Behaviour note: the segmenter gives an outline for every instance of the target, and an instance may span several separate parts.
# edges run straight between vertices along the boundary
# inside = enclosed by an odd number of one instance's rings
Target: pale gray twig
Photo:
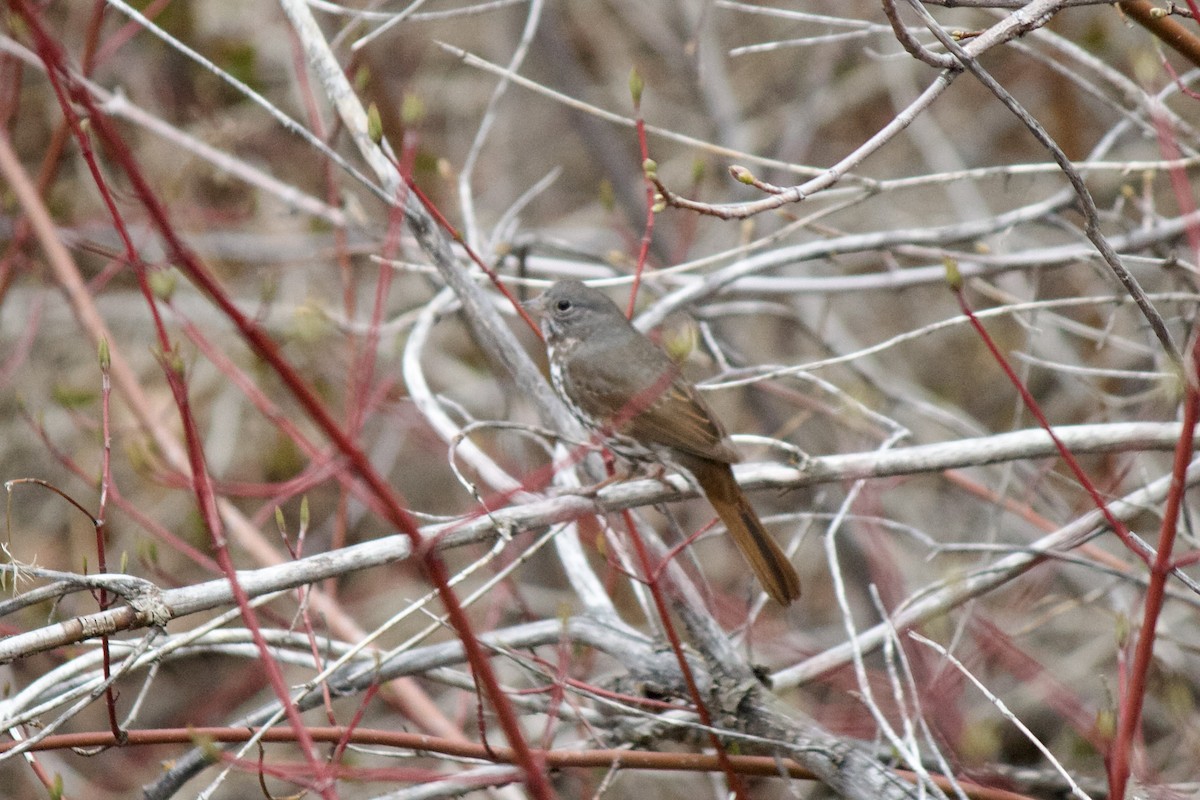
[[[800,468],[778,464],[739,464],[734,471],[747,489],[790,489],[862,478],[877,478],[1055,456],[1058,450],[1041,428],[950,442],[834,456],[812,457]],[[568,521],[602,510],[610,512],[694,496],[695,489],[679,475],[660,479],[627,481],[604,487],[589,496],[565,495],[494,510],[492,514],[422,527],[422,538],[446,548],[494,538],[498,526],[515,531]],[[411,540],[398,533],[267,568],[238,572],[239,582],[250,598],[405,559],[411,554]],[[1177,423],[1123,423],[1055,427],[1055,436],[1076,454],[1149,450],[1171,451],[1181,431]],[[120,607],[0,639],[0,663],[77,641],[146,624],[131,608]],[[161,601],[172,619],[232,603],[232,592],[226,580],[222,579],[187,587],[162,590]],[[1016,554],[1024,567],[1031,556]]]
[[[1085,233],[1109,268],[1133,298],[1160,342],[1167,356],[1178,363],[1182,357],[1162,317],[1147,297],[1139,283],[1125,267],[1113,246],[1101,230],[1098,209],[1083,179],[1062,150],[1037,119],[1027,112],[1015,98],[978,63],[976,55],[959,45],[933,18],[918,0],[909,0],[910,6],[914,8],[941,43],[961,62],[962,66],[993,93],[1026,127],[1051,155],[1069,181],[1081,205],[1085,220]],[[1032,17],[1038,14],[1051,14],[1056,3],[1046,0],[1045,3],[1032,2],[1023,12]]]
[[[854,644],[842,644],[775,674],[772,679],[778,686],[799,685],[850,662],[856,651],[870,652],[880,647],[890,628],[906,630],[945,613],[960,604],[1010,581],[1042,561],[1039,551],[1070,549],[1107,530],[1101,512],[1093,510],[1031,544],[1029,552],[1012,554],[988,565],[924,590],[894,612],[887,625],[879,624],[859,633]],[[1108,502],[1108,510],[1117,520],[1125,520],[1161,503],[1170,489],[1173,477],[1168,474],[1118,500]],[[1200,482],[1200,462],[1193,462],[1188,469],[1186,484],[1189,488]]]
[[[909,631],[908,636],[938,653],[950,663],[958,672],[966,677],[979,691],[983,693],[997,710],[1024,735],[1026,739],[1038,749],[1068,785],[1072,794],[1081,800],[1091,800],[1091,798],[1078,784],[1048,748],[1016,715],[1009,710],[1002,700],[987,688],[980,679],[976,676],[957,658],[941,645],[914,631]]]

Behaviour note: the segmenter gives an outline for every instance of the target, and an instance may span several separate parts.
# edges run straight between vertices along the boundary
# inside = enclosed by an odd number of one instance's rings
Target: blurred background
[[[1059,459],[1030,455],[993,464],[973,443],[1037,424],[947,286],[947,264],[966,275],[964,294],[1052,425],[1175,421],[1183,391],[1180,369],[1088,238],[1089,223],[1112,244],[1180,350],[1188,345],[1195,310],[1198,228],[1191,185],[1200,139],[1192,64],[1112,3],[1066,2],[979,60],[1073,162],[1097,207],[1093,220],[1042,142],[974,76],[944,73],[905,52],[879,3],[811,0],[790,3],[505,1],[310,6],[363,105],[373,105],[402,169],[518,297],[531,297],[559,277],[618,279],[634,274],[649,209],[635,119],[640,114],[661,182],[683,198],[728,209],[771,196],[730,176],[735,164],[776,187],[800,185],[849,158],[841,178],[804,200],[743,217],[658,206],[636,307],[711,398],[731,432],[775,439],[743,442],[746,460],[788,462],[934,443],[963,444],[961,469],[909,470],[857,484],[848,477],[752,496],[801,573],[805,595],[792,608],[757,607],[753,581],[725,538],[706,534],[681,556],[717,619],[752,663],[788,675],[889,613],[1076,520],[1095,506]],[[378,197],[233,84],[234,79],[366,172],[280,7],[269,2],[138,3],[157,35],[113,3],[13,3],[2,23],[0,109],[10,162],[0,180],[0,476],[9,482],[4,542],[12,562],[77,573],[97,571],[96,537],[90,518],[35,478],[98,515],[105,433],[111,438],[106,565],[174,588],[217,578],[211,540],[179,456],[184,436],[146,293],[49,80],[26,14],[32,14],[111,119],[180,234],[244,314],[257,321],[400,494],[420,525],[476,514],[497,489],[467,463],[458,473],[447,442],[413,395],[405,354],[452,422],[549,425],[502,367],[486,358],[452,304],[429,307],[444,285],[420,247]],[[353,491],[348,470],[281,381],[211,300],[178,270],[129,179],[123,159],[92,138],[98,170],[143,265],[188,396],[238,568],[252,569],[394,533]],[[1004,701],[1092,798],[1105,796],[1105,760],[1141,619],[1146,567],[1109,533],[920,625]],[[1069,791],[1028,738],[937,652],[906,640],[909,703],[895,701],[880,653],[866,661],[879,710],[895,722],[921,720],[957,774],[1039,798]],[[1195,592],[1171,582],[1147,679],[1136,777],[1175,796],[1194,790],[1198,752]],[[120,714],[145,690],[134,728],[229,725],[273,697],[253,654],[201,649],[120,681]],[[320,583],[330,605],[314,611],[291,594],[263,607],[264,625],[340,640],[372,630],[430,588],[411,559]],[[129,797],[187,748],[160,744],[85,757],[61,750],[0,764],[7,797],[45,797],[46,775],[61,774],[68,796]],[[480,632],[580,612],[575,586],[549,547],[534,554],[469,609]],[[875,743],[879,730],[844,659],[837,668],[785,683],[784,700],[837,734]],[[1080,461],[1105,498],[1120,498],[1168,474],[1171,445],[1134,439]],[[660,625],[613,560],[616,515],[579,523],[587,555],[627,624],[656,636]],[[540,491],[553,473],[546,434],[482,424],[467,435],[507,472]],[[510,686],[530,689],[559,669],[588,684],[620,671],[620,661],[584,648],[569,654],[546,647],[544,676],[504,671]],[[924,4],[964,47],[1013,11],[999,1]],[[475,695],[441,676],[417,683],[449,728],[476,737]],[[95,596],[77,593],[7,615],[0,633],[13,634],[96,610]],[[604,792],[718,793],[708,778],[625,772]],[[690,500],[640,517],[676,544],[710,521],[709,506]],[[91,645],[30,656],[2,669],[10,696]],[[429,729],[387,690],[362,708],[371,728]],[[212,767],[181,792],[232,798],[259,791],[253,768],[218,784]],[[136,379],[115,389],[105,424],[99,333]],[[544,529],[521,531],[463,585],[476,586],[517,559]],[[579,768],[554,778],[562,796],[595,796],[607,772]],[[500,295],[488,290],[522,344],[541,363],[541,344]],[[590,724],[566,718],[549,741],[599,746]],[[1129,519],[1132,530],[1154,544],[1162,521],[1160,501]],[[421,613],[386,629],[377,645],[393,648],[430,621]],[[103,699],[73,714],[67,730],[106,730]],[[376,797],[410,782],[341,782],[344,797]],[[454,571],[486,555],[491,541],[446,551]],[[907,4],[900,5],[913,37],[943,51]],[[754,786],[754,796],[788,796],[789,785],[776,779]],[[1162,18],[1196,35],[1196,21],[1167,6]],[[681,305],[670,294],[709,278],[714,283]],[[1195,547],[1186,502],[1177,550]],[[398,763],[454,772],[446,761],[408,757]],[[295,685],[315,674],[311,664],[284,670]],[[630,96],[631,71],[645,83],[639,111]],[[630,280],[602,284],[624,305]],[[168,626],[176,635],[212,616],[198,615]],[[36,210],[16,185],[20,174],[40,200]],[[334,706],[343,724],[357,711],[353,700]],[[357,765],[396,762],[359,752]]]

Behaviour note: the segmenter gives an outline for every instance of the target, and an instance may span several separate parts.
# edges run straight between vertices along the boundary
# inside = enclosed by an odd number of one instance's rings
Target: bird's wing
[[[737,462],[740,458],[727,441],[725,432],[718,419],[691,384],[678,375],[678,367],[649,341],[631,362],[616,364],[605,358],[576,358],[567,376],[577,400],[588,414],[614,426],[617,431],[640,441],[677,449],[697,456],[727,463]],[[631,398],[628,391],[631,385],[641,387]]]
[[[705,458],[727,463],[737,462],[739,457],[727,440],[725,432],[720,422],[693,386],[677,378],[667,388],[650,406],[630,420],[626,431],[636,439],[653,442]]]

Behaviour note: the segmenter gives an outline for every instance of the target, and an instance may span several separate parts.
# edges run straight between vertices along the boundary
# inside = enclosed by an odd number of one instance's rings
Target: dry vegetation
[[[1080,0],[778,3],[537,0],[376,5],[363,18],[327,2],[146,2],[150,30],[119,3],[8,0],[0,45],[0,480],[8,481],[0,612],[4,797],[279,797],[302,791],[325,797],[546,797],[818,796],[823,786],[844,797],[1195,796],[1200,775],[1200,643],[1194,514],[1182,485],[1200,476],[1190,443],[1200,397],[1194,349],[1200,221],[1192,185],[1200,155],[1195,83],[1200,31],[1186,6]],[[635,475],[587,493],[605,467],[580,452],[540,373],[541,345],[512,303],[565,276],[597,279],[624,303],[638,273],[637,322],[686,359],[746,454],[739,476],[802,574],[804,597],[787,610],[767,603],[686,482]],[[460,236],[431,224],[399,175],[409,178]],[[371,143],[371,105],[392,156]],[[645,83],[639,108],[631,96],[631,70]],[[683,774],[689,752],[711,758]]]

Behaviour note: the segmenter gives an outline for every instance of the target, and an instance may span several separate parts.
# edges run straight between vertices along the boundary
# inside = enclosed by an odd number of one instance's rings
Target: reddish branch
[[[992,355],[1019,393],[1025,406],[1053,439],[1063,459],[1114,531],[1137,557],[1148,565],[1149,577],[1143,607],[1142,623],[1138,634],[1133,663],[1121,685],[1116,738],[1108,751],[1107,758],[1110,797],[1123,798],[1130,773],[1130,755],[1139,728],[1156,628],[1165,598],[1166,582],[1176,565],[1171,558],[1186,482],[1186,473],[1194,452],[1193,438],[1200,411],[1200,387],[1196,384],[1200,371],[1200,341],[1193,337],[1193,343],[1184,366],[1185,382],[1182,428],[1175,452],[1170,491],[1166,500],[1157,548],[1152,560],[1134,546],[1124,525],[1112,515],[1100,494],[1074,457],[1055,435],[1047,418],[969,306],[959,284],[954,289],[961,308]]]
[[[1132,539],[1125,524],[1113,515],[1103,497],[1073,454],[1056,434],[1050,422],[1031,393],[1015,372],[968,303],[960,285],[955,285],[953,289],[962,311],[987,348],[992,357],[1001,368],[1020,396],[1023,404],[1051,439],[1059,454],[1080,485],[1089,496],[1107,524],[1133,554],[1144,562],[1149,562],[1148,558]]]
[[[1124,0],[1117,4],[1122,12],[1149,31],[1161,41],[1186,58],[1195,66],[1200,66],[1200,39],[1190,32],[1183,24],[1167,15],[1159,13],[1161,9],[1148,0]],[[1188,0],[1190,6],[1194,5],[1192,0]]]
[[[191,412],[183,374],[155,302],[147,274],[97,162],[89,140],[67,95],[85,106],[100,137],[119,156],[118,160],[136,186],[145,206],[151,200],[162,217],[162,227],[174,234],[128,150],[110,123],[93,104],[91,96],[71,78],[61,49],[42,27],[40,18],[25,2],[19,2],[14,7],[29,26],[40,56],[46,64],[48,77],[66,119],[76,137],[83,157],[121,238],[129,264],[134,267],[137,279],[153,317],[161,364],[176,403],[185,435],[186,449],[193,485],[201,516],[212,539],[218,563],[228,579],[244,620],[254,639],[271,685],[284,707],[306,758],[317,773],[321,773],[321,764],[295,705],[290,702],[288,686],[263,637],[248,596],[236,578],[236,570],[228,550],[214,492],[205,462],[200,438]],[[333,797],[331,784],[323,781],[320,790],[324,796]],[[115,723],[115,707],[110,701],[109,712]]]
[[[241,312],[205,264],[181,241],[162,203],[145,179],[131,151],[109,118],[98,108],[90,94],[71,75],[60,47],[43,28],[39,16],[24,0],[13,0],[12,5],[28,24],[55,88],[64,113],[71,119],[75,115],[69,98],[86,109],[94,132],[129,179],[131,188],[163,239],[174,263],[232,322],[249,347],[274,370],[298,404],[345,458],[350,468],[379,500],[388,523],[411,538],[415,548],[423,552],[422,564],[464,646],[467,658],[495,711],[507,739],[513,747],[531,793],[539,799],[554,796],[543,769],[531,752],[514,712],[497,679],[486,654],[472,630],[464,609],[449,585],[449,573],[434,548],[420,549],[421,539],[398,494],[374,468],[366,456],[256,321]],[[223,535],[198,440],[189,436],[189,454],[197,497],[222,561],[249,626],[254,630],[253,612],[243,603],[231,562],[221,552]],[[177,401],[184,403],[187,397],[181,379],[172,378],[172,368],[166,371]],[[122,229],[131,265],[138,265],[136,250]],[[88,153],[89,141],[76,122],[74,126],[81,146]],[[296,712],[285,691],[280,697],[292,717]],[[179,407],[185,426],[189,424],[185,405]],[[307,739],[300,725],[296,734],[302,743]],[[118,229],[122,228],[115,206],[111,206]],[[95,174],[99,189],[105,191],[100,174]],[[276,669],[262,645],[265,661]],[[160,341],[166,340],[159,320]],[[158,317],[153,301],[149,308]]]
[[[1194,434],[1200,412],[1200,338],[1192,330],[1190,353],[1182,366],[1184,391],[1182,427],[1174,455],[1171,485],[1163,513],[1156,553],[1152,562],[1144,601],[1142,619],[1127,680],[1122,682],[1116,735],[1108,765],[1110,797],[1123,798],[1130,773],[1131,751],[1139,731],[1157,625],[1165,598],[1167,580],[1177,565],[1172,554],[1186,485],[1186,473],[1194,454]],[[1186,212],[1194,209],[1195,203],[1187,176],[1180,170],[1170,170],[1171,184],[1179,209]],[[1160,113],[1155,115],[1160,150],[1168,157],[1179,153],[1174,134]],[[1200,228],[1189,224],[1186,233],[1193,255],[1200,253]]]
[[[654,177],[655,164],[650,160],[645,124],[640,103],[644,85],[640,76],[635,69],[630,78],[630,87],[635,113],[637,138],[643,166],[643,178],[646,194],[646,220],[637,258],[626,314],[629,319],[633,317],[637,295],[652,240],[655,222],[656,192]]]
[[[360,745],[390,746],[432,754],[517,764],[516,754],[512,748],[482,745],[409,732],[336,726],[307,728],[307,732],[314,741],[335,744],[350,742]],[[617,768],[663,771],[712,772],[721,767],[717,756],[703,753],[618,750],[537,751],[536,755],[551,769],[580,768]],[[295,742],[295,735],[286,728],[258,729],[217,727],[138,730],[128,731],[129,743],[135,745],[212,742],[235,743],[248,741],[252,736],[268,743]],[[811,780],[817,776],[793,760],[768,756],[726,755],[727,761],[740,776],[785,777]],[[98,731],[50,736],[30,747],[33,752],[68,748],[104,746],[113,742],[111,732]],[[1006,790],[983,786],[959,778],[958,783],[972,800],[1030,800],[1027,796]],[[338,776],[352,779],[369,771],[351,767],[340,767]],[[940,775],[931,777],[945,791],[953,791],[951,783]],[[911,773],[895,769],[896,774],[915,784],[917,778]],[[19,742],[0,743],[0,754],[16,746]],[[393,769],[379,779],[394,779],[398,771]],[[454,776],[438,776],[449,780]]]

